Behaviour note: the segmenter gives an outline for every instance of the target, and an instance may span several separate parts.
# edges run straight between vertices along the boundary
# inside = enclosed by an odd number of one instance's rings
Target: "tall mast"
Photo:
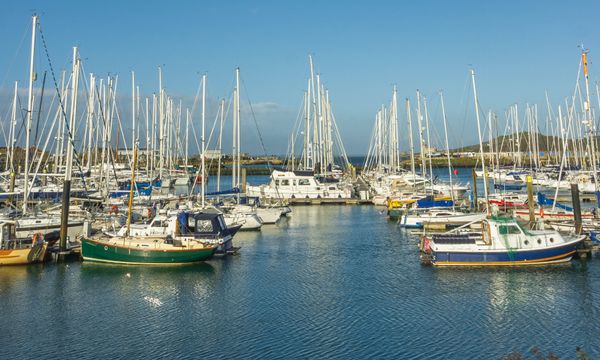
[[[90,74],[90,87],[88,101],[88,134],[87,163],[87,167],[89,171],[91,168],[91,153],[92,143],[94,130],[93,124],[95,108],[94,100],[95,78],[94,74]]]
[[[222,145],[222,136],[224,121],[224,114],[225,100],[221,98],[220,107],[220,127],[218,145],[218,151],[219,157],[217,169],[217,192],[220,192],[220,177],[221,173]]]
[[[421,102],[421,96],[419,90],[417,90],[417,114],[419,130],[420,149],[421,167],[422,176],[425,177],[427,176],[426,161],[424,151],[424,138],[422,121]]]
[[[589,138],[591,150],[591,160],[592,164],[591,168],[593,176],[594,182],[594,186],[596,191],[598,190],[597,179],[597,164],[595,150],[595,137],[594,139],[595,131],[595,126],[593,117],[591,113],[591,107],[589,86],[589,82],[587,62],[587,51],[582,48],[582,61],[584,69],[584,74],[586,90],[586,101],[585,106],[586,118],[586,122],[589,128]]]
[[[439,91],[440,97],[442,113],[445,135],[445,142],[447,155],[448,169],[452,201],[454,208],[454,191],[453,187],[452,166],[450,156],[448,136],[447,127],[447,120],[443,95],[443,91]]]
[[[146,164],[145,162],[146,170],[146,176],[150,178],[150,173],[149,160],[151,146],[150,148],[149,143],[150,142],[149,135],[149,99],[146,95],[145,102],[145,118],[146,128],[145,126],[146,138],[145,144],[146,150]]]
[[[201,161],[202,186],[201,197],[202,200],[201,203],[203,209],[205,205],[205,186],[206,182],[205,165],[205,119],[206,97],[206,74],[203,74],[202,79],[202,105],[201,122],[202,120],[201,128],[201,148],[202,146]],[[187,164],[187,143],[186,145],[186,166]],[[187,135],[186,140],[187,142]]]
[[[10,132],[9,137],[8,153],[9,161],[7,161],[5,170],[8,170],[10,165],[11,174],[12,172],[14,175],[14,153],[15,141],[16,133],[15,135],[17,119],[16,117],[17,115],[17,107],[18,81],[15,81],[13,103]]]
[[[79,61],[77,51],[77,47],[73,47],[73,61],[71,102],[69,125],[67,132],[67,148],[65,168],[65,180],[63,185],[62,204],[61,218],[60,239],[60,250],[63,251],[66,249],[66,243],[68,224],[68,217],[70,201],[70,194],[72,175],[73,156],[74,150],[73,146],[75,133],[75,124],[77,108],[78,77],[79,71]]]
[[[240,130],[241,121],[240,119],[241,115],[240,92],[240,71],[239,66],[236,70],[236,84],[237,92],[236,90],[237,106],[237,126],[236,124],[237,132],[237,178],[236,182],[238,186],[240,186],[241,170],[241,151]]]
[[[135,81],[135,75],[134,71],[131,71],[132,79],[132,132],[132,149],[134,145],[136,137],[136,102]]]
[[[164,150],[164,94],[162,86],[162,71],[160,65],[158,69],[159,71],[159,160],[159,177],[161,181],[161,187],[164,180],[163,176],[164,160],[163,152]]]
[[[475,110],[476,115],[478,132],[481,161],[482,163],[482,168],[484,179],[483,183],[486,207],[486,212],[489,216],[489,211],[488,192],[486,174],[485,161],[483,149],[480,119],[478,100],[476,86],[475,77],[475,73],[474,69],[471,69],[471,73],[473,90]]]
[[[408,123],[409,143],[410,150],[411,156],[411,171],[414,177],[416,173],[415,165],[414,148],[413,136],[412,123],[412,113],[410,103],[410,101],[407,97],[406,102],[406,106]]]
[[[23,213],[27,213],[27,204],[29,188],[29,162],[30,140],[30,135],[32,123],[33,107],[33,83],[35,75],[34,72],[34,61],[36,37],[36,29],[38,17],[35,14],[32,18],[32,27],[31,50],[30,59],[29,76],[28,103],[27,113],[26,136],[25,162],[24,177],[24,190]]]

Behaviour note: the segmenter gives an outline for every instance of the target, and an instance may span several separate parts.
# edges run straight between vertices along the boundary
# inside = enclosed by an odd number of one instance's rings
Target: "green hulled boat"
[[[179,240],[160,238],[122,238],[112,237],[101,239],[82,239],[81,253],[84,260],[102,262],[128,264],[146,264],[150,265],[181,264],[197,262],[203,261],[213,256],[218,245],[206,244],[191,238],[183,240]]]

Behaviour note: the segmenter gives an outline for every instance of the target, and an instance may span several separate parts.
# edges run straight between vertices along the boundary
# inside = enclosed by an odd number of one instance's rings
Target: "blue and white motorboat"
[[[562,263],[570,261],[585,236],[581,235],[564,236],[555,230],[528,230],[513,218],[492,217],[482,221],[482,232],[466,232],[452,231],[423,237],[421,245],[425,260],[436,266],[471,266],[532,265]]]

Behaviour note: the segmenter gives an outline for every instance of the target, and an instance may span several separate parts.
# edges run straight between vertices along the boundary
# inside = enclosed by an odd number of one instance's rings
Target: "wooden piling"
[[[573,207],[575,222],[575,231],[577,235],[581,234],[582,230],[582,225],[581,206],[579,196],[579,192],[577,183],[572,183],[571,186],[572,203]]]
[[[527,190],[528,200],[529,218],[530,226],[533,227],[535,223],[536,219],[535,218],[535,206],[533,196],[533,192],[532,177],[531,175],[527,175],[526,180]]]

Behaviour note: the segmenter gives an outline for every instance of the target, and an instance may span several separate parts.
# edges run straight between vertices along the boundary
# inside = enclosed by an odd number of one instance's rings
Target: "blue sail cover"
[[[543,193],[539,192],[537,194],[537,201],[539,205],[546,205],[551,206],[554,204],[554,200],[550,199],[547,198]],[[572,211],[574,210],[570,207],[566,205],[556,202],[556,207],[560,208],[567,211]]]
[[[428,196],[422,199],[418,200],[417,201],[417,207],[421,208],[442,207],[449,207],[453,206],[453,204],[452,200],[435,200],[432,196]]]
[[[188,232],[187,223],[188,225],[188,215],[186,212],[182,212],[178,214],[178,222],[180,234],[187,234]]]
[[[225,195],[233,194],[237,194],[241,192],[239,188],[235,187],[236,188],[232,188],[232,189],[215,192],[210,192],[205,194],[206,196]]]

